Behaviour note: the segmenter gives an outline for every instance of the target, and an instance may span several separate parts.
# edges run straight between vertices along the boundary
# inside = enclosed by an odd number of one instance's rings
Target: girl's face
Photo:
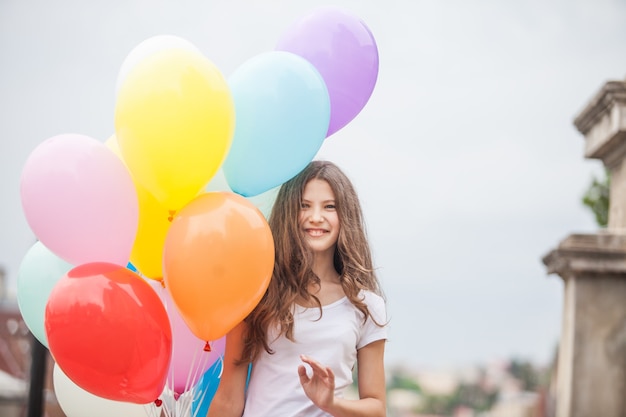
[[[303,191],[299,220],[299,224],[307,242],[314,253],[323,253],[329,251],[333,254],[338,239],[340,228],[340,224],[336,207],[335,196],[330,186],[325,180],[313,179],[307,183]]]

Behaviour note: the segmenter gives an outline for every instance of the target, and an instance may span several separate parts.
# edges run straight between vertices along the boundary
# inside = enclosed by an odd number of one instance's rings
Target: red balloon
[[[164,388],[172,352],[172,334],[168,316],[156,292],[139,276],[126,268],[108,263],[89,263],[74,268],[58,281],[49,297],[45,312],[45,325],[50,351],[58,365],[73,382],[88,392],[103,398],[141,404],[146,404],[156,400]]]

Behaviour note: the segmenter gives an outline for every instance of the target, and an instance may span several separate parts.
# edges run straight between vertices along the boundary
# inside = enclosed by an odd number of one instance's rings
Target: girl
[[[298,175],[281,186],[269,220],[275,243],[275,265],[272,279],[264,296],[253,312],[227,336],[222,379],[209,409],[208,417],[301,417],[350,416],[377,417],[386,415],[384,360],[384,347],[386,339],[386,318],[385,305],[373,267],[359,200],[351,182],[337,166],[329,162],[313,161]],[[343,390],[352,383],[352,369],[357,364],[359,400],[343,399]],[[247,365],[252,362],[252,370],[246,395]]]

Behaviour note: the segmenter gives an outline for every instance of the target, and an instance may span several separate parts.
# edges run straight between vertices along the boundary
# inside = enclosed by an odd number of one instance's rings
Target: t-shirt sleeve
[[[371,315],[362,326],[360,336],[356,347],[359,349],[375,341],[380,340],[387,340],[387,319],[385,302],[383,298],[376,294],[369,292],[364,292],[365,300]],[[373,317],[376,322],[371,318]]]

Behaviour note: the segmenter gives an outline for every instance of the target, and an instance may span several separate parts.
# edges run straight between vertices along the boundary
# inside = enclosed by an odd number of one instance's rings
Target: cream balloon
[[[126,402],[115,401],[96,396],[86,391],[74,383],[62,370],[57,364],[54,364],[53,375],[53,379],[54,389],[58,403],[67,417],[82,417],[86,416],[95,417],[109,417],[113,416],[136,417],[146,417],[150,415],[155,415],[154,404],[152,403],[144,405]]]
[[[158,35],[146,39],[132,49],[123,62],[118,73],[116,84],[116,96],[119,91],[121,86],[129,72],[140,62],[147,57],[157,52],[167,49],[184,49],[200,53],[197,47],[187,40],[173,35]]]

